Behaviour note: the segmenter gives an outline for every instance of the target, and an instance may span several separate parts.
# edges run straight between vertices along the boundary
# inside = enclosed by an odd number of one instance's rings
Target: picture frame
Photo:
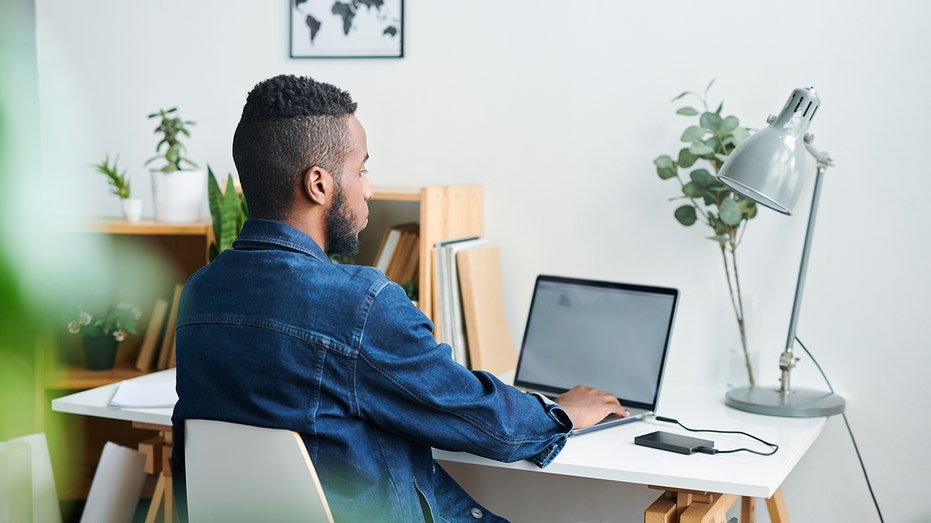
[[[403,14],[404,0],[330,0],[324,1],[290,0],[290,58],[403,58]]]

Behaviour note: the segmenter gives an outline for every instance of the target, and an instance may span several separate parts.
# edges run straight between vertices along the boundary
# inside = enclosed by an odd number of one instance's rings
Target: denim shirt
[[[315,466],[336,522],[415,522],[504,521],[477,504],[432,458],[431,447],[467,452],[506,462],[526,459],[544,468],[564,447],[572,422],[561,408],[505,384],[486,372],[470,371],[452,360],[450,346],[435,341],[430,320],[413,305],[402,289],[373,267],[333,264],[311,238],[282,222],[248,219],[234,245],[188,279],[181,296],[176,329],[177,390],[179,399],[173,414],[175,437],[172,467],[180,509],[184,512],[183,419],[211,419],[298,431]]]

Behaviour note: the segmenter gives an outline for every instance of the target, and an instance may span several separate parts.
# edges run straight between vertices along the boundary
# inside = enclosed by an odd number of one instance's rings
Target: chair
[[[303,442],[296,432],[283,429],[272,429],[210,420],[185,420],[185,462],[188,517],[191,523],[275,521],[290,522],[334,523],[320,483]]]
[[[47,522],[58,523],[62,521],[47,441],[43,432],[0,442],[0,523]]]

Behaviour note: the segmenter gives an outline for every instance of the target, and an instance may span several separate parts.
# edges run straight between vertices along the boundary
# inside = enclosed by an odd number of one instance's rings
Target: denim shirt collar
[[[330,261],[321,247],[317,245],[315,241],[303,232],[283,222],[272,220],[250,218],[245,222],[239,235],[232,245],[235,250],[288,250],[306,254],[324,261]]]

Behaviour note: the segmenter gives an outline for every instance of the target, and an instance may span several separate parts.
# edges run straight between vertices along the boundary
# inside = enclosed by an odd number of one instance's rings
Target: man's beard
[[[350,256],[358,252],[360,246],[358,231],[354,231],[354,216],[346,207],[345,195],[340,187],[336,185],[332,204],[326,218],[327,240],[326,255]]]

